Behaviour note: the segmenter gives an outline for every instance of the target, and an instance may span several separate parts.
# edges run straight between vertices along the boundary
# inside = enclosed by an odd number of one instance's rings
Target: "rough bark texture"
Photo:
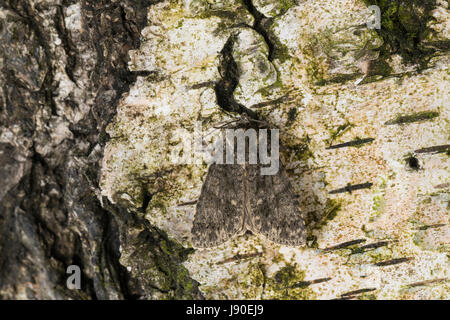
[[[104,129],[115,113],[117,102],[135,80],[138,73],[128,72],[128,50],[139,46],[141,29],[146,23],[147,7],[157,1],[84,1],[65,1],[1,0],[0,5],[0,174],[2,185],[0,193],[0,299],[67,299],[178,298],[200,298],[196,282],[190,279],[181,264],[188,254],[187,250],[170,242],[166,235],[118,205],[112,205],[98,196],[99,164],[103,154],[103,145],[109,139]],[[66,267],[74,264],[80,266],[82,273],[81,290],[69,290],[66,286]],[[119,263],[119,246],[133,254],[133,272],[127,272]]]

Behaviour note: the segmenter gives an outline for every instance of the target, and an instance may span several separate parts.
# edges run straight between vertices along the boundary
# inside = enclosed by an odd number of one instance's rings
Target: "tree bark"
[[[109,138],[104,129],[115,113],[117,102],[135,80],[138,73],[127,71],[128,51],[140,45],[140,31],[146,23],[147,7],[156,1],[137,1],[127,0],[113,1],[65,0],[59,1],[7,0],[0,2],[0,125],[0,176],[3,185],[0,192],[0,299],[57,299],[200,298],[197,283],[189,278],[181,264],[188,254],[187,250],[170,242],[166,235],[120,205],[113,205],[99,195],[98,181],[104,145]],[[71,290],[66,285],[69,265],[77,265],[82,270],[80,290]],[[133,255],[136,272],[128,272],[119,264],[120,248],[128,248]],[[160,249],[163,241],[165,250]]]

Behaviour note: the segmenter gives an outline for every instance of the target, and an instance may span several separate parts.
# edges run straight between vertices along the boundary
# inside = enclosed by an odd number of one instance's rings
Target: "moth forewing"
[[[276,243],[285,245],[296,246],[300,246],[306,244],[306,227],[299,208],[298,202],[284,168],[280,163],[280,167],[276,175],[261,175],[259,166],[248,166],[248,184],[247,197],[249,201],[250,212],[249,217],[248,227],[253,233],[261,235]]]
[[[227,129],[227,134],[223,135],[227,151],[219,156],[223,161],[219,161],[210,165],[196,209],[192,230],[192,243],[194,247],[201,248],[215,247],[249,230],[255,234],[261,235],[278,244],[294,246],[304,245],[306,241],[306,227],[299,209],[297,200],[285,170],[279,159],[278,150],[279,134],[277,129],[270,129],[270,136],[267,129],[258,129],[258,139],[253,138],[256,129],[252,128],[246,132],[243,128],[238,128],[234,133]],[[248,154],[258,151],[258,156]],[[230,149],[234,154],[229,154]]]
[[[197,205],[192,230],[192,245],[197,248],[205,248],[217,246],[244,232],[244,204],[243,179],[243,165],[211,164],[208,171]]]

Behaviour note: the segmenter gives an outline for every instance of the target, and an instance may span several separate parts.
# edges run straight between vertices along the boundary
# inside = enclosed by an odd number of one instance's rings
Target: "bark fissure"
[[[112,4],[107,1],[65,1],[57,5],[10,0],[0,3],[0,8],[7,16],[5,29],[0,33],[0,56],[3,60],[0,83],[0,121],[2,129],[16,128],[14,134],[20,143],[0,143],[0,163],[5,164],[0,170],[5,192],[0,193],[0,298],[5,299],[25,298],[32,299],[117,299],[154,298],[162,295],[168,298],[199,297],[198,286],[179,265],[187,258],[187,253],[144,220],[131,218],[135,213],[128,212],[126,206],[112,205],[105,199],[99,200],[99,174],[104,145],[108,139],[105,129],[115,114],[118,101],[141,73],[128,71],[128,50],[140,47],[140,31],[146,24],[148,6],[159,1],[119,1]],[[66,268],[72,264],[78,265],[82,272],[81,290],[69,290],[66,286]],[[120,245],[139,256],[131,262],[141,272],[131,274],[121,263]],[[155,239],[154,245],[145,244],[146,239],[128,237],[129,228],[144,230]],[[73,30],[74,26],[65,24],[69,10],[82,25],[82,30]],[[81,114],[81,105],[90,107],[78,121],[70,114]],[[176,253],[164,252],[160,247],[162,242]],[[167,288],[158,285],[152,286],[152,281],[172,284]],[[73,83],[73,87],[65,87],[61,79],[67,79]],[[187,288],[177,285],[177,279],[182,279]],[[67,128],[69,133],[57,131],[58,126]],[[61,99],[61,89],[71,91]],[[75,92],[82,89],[82,94]]]

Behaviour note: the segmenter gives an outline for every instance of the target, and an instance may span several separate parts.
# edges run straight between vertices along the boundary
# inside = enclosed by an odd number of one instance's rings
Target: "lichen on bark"
[[[147,23],[147,7],[157,1],[7,1],[0,1],[0,151],[2,190],[0,194],[0,298],[5,299],[113,299],[136,298],[200,298],[197,286],[180,264],[187,254],[160,231],[139,220],[128,218],[129,212],[126,207],[110,204],[99,195],[100,164],[105,143],[110,139],[104,130],[115,113],[116,105],[121,96],[136,79],[138,74],[128,71],[128,50],[140,46],[139,32]],[[70,290],[66,285],[68,265],[78,265],[82,270],[80,290]],[[136,257],[132,262],[124,265],[145,271],[148,275],[129,273],[120,260],[128,252],[119,252],[121,244],[127,248],[128,240]],[[127,235],[136,229],[140,230],[136,238]]]

